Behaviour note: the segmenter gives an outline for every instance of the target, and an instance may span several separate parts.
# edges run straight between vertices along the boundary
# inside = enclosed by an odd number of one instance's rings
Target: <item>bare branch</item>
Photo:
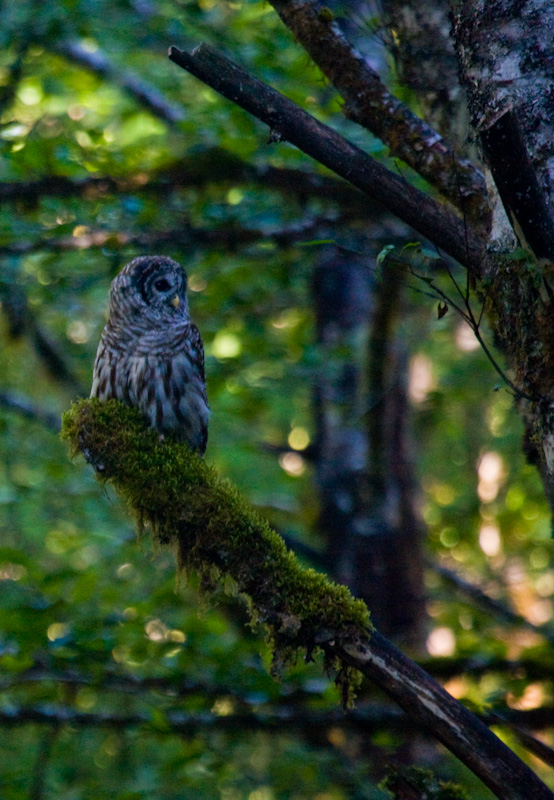
[[[164,730],[168,733],[190,735],[205,728],[234,731],[238,729],[255,730],[304,730],[311,735],[316,731],[324,731],[332,726],[341,725],[354,726],[367,732],[375,732],[381,724],[398,729],[405,720],[404,714],[394,709],[379,708],[375,711],[344,713],[341,709],[328,710],[320,712],[294,708],[290,706],[282,706],[276,711],[251,711],[237,712],[223,716],[207,711],[194,713],[170,712],[165,715]],[[56,725],[67,724],[78,727],[107,727],[122,730],[140,726],[148,727],[152,722],[152,715],[144,713],[121,715],[110,713],[82,713],[69,706],[40,707],[32,706],[0,711],[0,722],[4,725],[19,725],[33,723]]]
[[[13,337],[24,336],[28,339],[46,370],[54,380],[70,392],[72,396],[86,396],[86,392],[79,379],[72,370],[60,345],[38,322],[27,303],[27,299],[22,288],[14,283],[0,282],[0,295],[2,299],[2,309],[8,319],[9,331]]]
[[[427,565],[436,572],[449,584],[465,596],[469,598],[479,607],[485,611],[503,619],[511,624],[526,628],[538,634],[548,641],[554,644],[554,632],[550,626],[536,626],[524,617],[518,614],[500,601],[487,595],[479,586],[474,585],[446,567],[434,562]]]
[[[181,122],[185,116],[182,108],[168,102],[157,89],[128,71],[122,71],[115,66],[101,50],[90,51],[78,42],[59,42],[55,49],[59,53],[69,58],[80,65],[117,85],[154,115],[171,125]]]
[[[185,158],[167,168],[153,173],[140,173],[124,178],[115,178],[108,176],[76,179],[63,176],[50,176],[34,181],[10,183],[0,183],[0,201],[13,201],[34,202],[44,196],[74,197],[79,196],[92,199],[108,194],[142,193],[163,194],[191,187],[202,187],[208,184],[236,184],[254,183],[296,197],[301,201],[314,197],[339,204],[356,216],[365,218],[383,213],[381,208],[347,183],[329,176],[296,169],[248,164],[234,155],[220,148],[210,148],[192,157]]]
[[[530,681],[538,681],[551,680],[553,672],[553,661],[547,657],[543,660],[532,657],[523,657],[514,661],[506,659],[492,657],[484,654],[478,654],[472,657],[439,657],[419,659],[418,663],[428,672],[438,679],[447,680],[455,676],[464,675],[476,677],[491,673],[508,674],[519,677],[523,675]]]
[[[157,249],[195,246],[200,247],[223,248],[227,251],[262,241],[272,241],[282,247],[291,245],[316,234],[320,226],[331,223],[338,225],[342,220],[336,215],[331,214],[300,222],[273,231],[237,226],[210,229],[193,227],[184,219],[182,225],[177,229],[162,231],[152,231],[141,233],[129,233],[114,231],[93,230],[76,236],[55,237],[39,239],[33,241],[20,239],[9,245],[0,245],[0,255],[23,255],[31,252],[84,250],[109,247],[117,249],[132,247],[139,249]]]
[[[429,730],[454,753],[502,800],[552,800],[554,795],[510,749],[503,753],[494,734],[479,720],[436,683],[422,669],[407,658],[380,634],[374,630],[368,647],[353,646],[348,644],[335,648],[338,654],[374,681],[401,706],[408,715],[417,718],[422,726]]]
[[[26,418],[37,422],[53,433],[59,433],[61,426],[60,417],[52,413],[37,406],[26,398],[7,392],[0,392],[0,406],[12,411],[14,411]]]
[[[246,72],[205,44],[201,44],[191,54],[172,47],[169,54],[171,60],[270,126],[274,136],[290,142],[380,203],[423,236],[430,239],[451,256],[475,272],[479,272],[483,255],[482,243],[472,232],[466,229],[462,221],[441,205],[388,170],[357,147],[301,109],[297,105]]]
[[[468,160],[460,158],[436,131],[415,115],[408,107],[389,92],[377,74],[344,36],[330,11],[319,6],[312,0],[269,0],[283,21],[344,99],[343,111],[347,117],[365,127],[390,147],[392,155],[399,157],[444,194],[458,208],[483,224],[488,214],[485,181],[484,176]]]
[[[491,712],[485,716],[488,725],[503,725],[509,728],[523,747],[547,764],[552,767],[554,766],[554,750],[543,742],[532,736],[526,731],[509,721],[502,715]]]
[[[406,716],[400,709],[376,703],[371,703],[346,713],[338,709],[313,710],[286,704],[257,710],[249,709],[237,710],[224,716],[206,710],[193,713],[169,711],[165,714],[163,730],[156,728],[156,734],[175,735],[189,735],[208,729],[222,731],[291,731],[310,740],[326,741],[320,735],[337,726],[369,735],[385,730],[412,734],[422,730],[416,719]],[[65,724],[81,728],[94,728],[105,727],[123,731],[138,727],[148,728],[152,723],[151,715],[143,712],[120,714],[108,712],[81,712],[67,705],[11,707],[7,710],[0,710],[0,724],[8,725],[44,724],[58,728]],[[519,726],[524,725],[531,729],[544,729],[552,726],[554,711],[551,707],[525,711],[507,710],[501,714],[491,711],[482,716],[486,725],[501,725],[509,728],[525,747],[548,763],[552,763],[553,751]]]

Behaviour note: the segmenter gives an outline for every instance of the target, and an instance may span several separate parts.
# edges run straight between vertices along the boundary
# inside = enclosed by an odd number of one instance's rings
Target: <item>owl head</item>
[[[119,273],[112,283],[110,293],[110,315],[111,319],[123,317],[140,317],[153,323],[167,323],[188,317],[188,303],[186,295],[187,279],[185,270],[176,262],[166,256],[142,256],[134,259]]]

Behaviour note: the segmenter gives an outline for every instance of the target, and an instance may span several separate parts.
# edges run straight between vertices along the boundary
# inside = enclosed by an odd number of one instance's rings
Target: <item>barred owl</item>
[[[102,334],[95,361],[91,396],[103,399],[116,398],[140,410],[152,426],[162,434],[170,433],[203,454],[206,448],[209,410],[206,392],[203,343],[199,331],[190,319],[186,294],[187,280],[185,270],[171,259],[159,256],[137,257],[126,265],[111,284],[109,318]]]

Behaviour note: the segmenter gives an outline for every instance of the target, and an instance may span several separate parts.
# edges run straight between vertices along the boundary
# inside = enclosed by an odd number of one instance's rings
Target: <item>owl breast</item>
[[[194,449],[203,454],[206,450],[209,410],[205,386],[202,343],[196,327],[190,323],[169,338],[164,333],[164,341],[157,340],[151,333],[131,343],[127,341],[124,347],[107,325],[101,340],[96,358],[91,396],[101,399],[115,398],[140,410],[151,426],[163,434],[170,434],[179,440],[185,441]]]

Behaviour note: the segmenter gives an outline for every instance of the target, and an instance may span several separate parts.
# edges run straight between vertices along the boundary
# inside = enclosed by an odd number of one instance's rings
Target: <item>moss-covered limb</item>
[[[246,595],[253,619],[266,625],[274,651],[275,668],[287,665],[302,649],[308,656],[319,646],[326,654],[327,667],[337,667],[337,679],[343,691],[349,693],[355,680],[355,671],[348,666],[344,667],[329,649],[329,643],[367,644],[370,631],[369,615],[366,606],[352,597],[346,587],[337,585],[312,569],[303,569],[281,539],[258,514],[253,511],[230,484],[219,479],[213,469],[184,445],[168,440],[160,442],[157,433],[147,429],[139,413],[115,401],[86,400],[75,404],[63,419],[63,437],[69,441],[74,455],[80,450],[97,469],[100,479],[109,480],[126,500],[139,525],[149,525],[157,542],[173,547],[177,554],[180,569],[197,571],[207,589],[222,585],[228,590],[230,582],[237,591]]]
[[[159,440],[157,432],[147,429],[139,413],[115,401],[84,400],[74,405],[64,417],[62,436],[69,441],[73,455],[81,451],[96,468],[101,480],[110,480],[128,504],[139,525],[149,524],[157,541],[175,548],[181,569],[198,571],[207,589],[220,585],[229,590],[229,583],[246,597],[254,620],[264,622],[273,645],[276,668],[288,665],[302,650],[309,656],[316,647],[324,652],[326,667],[336,669],[336,679],[348,700],[360,671],[379,685],[409,714],[418,726],[425,726],[501,797],[510,800],[551,800],[554,796],[524,764],[472,714],[371,627],[366,605],[353,599],[345,587],[335,585],[313,570],[303,570],[277,534],[244,502],[232,486],[218,478],[214,470],[182,444]]]

